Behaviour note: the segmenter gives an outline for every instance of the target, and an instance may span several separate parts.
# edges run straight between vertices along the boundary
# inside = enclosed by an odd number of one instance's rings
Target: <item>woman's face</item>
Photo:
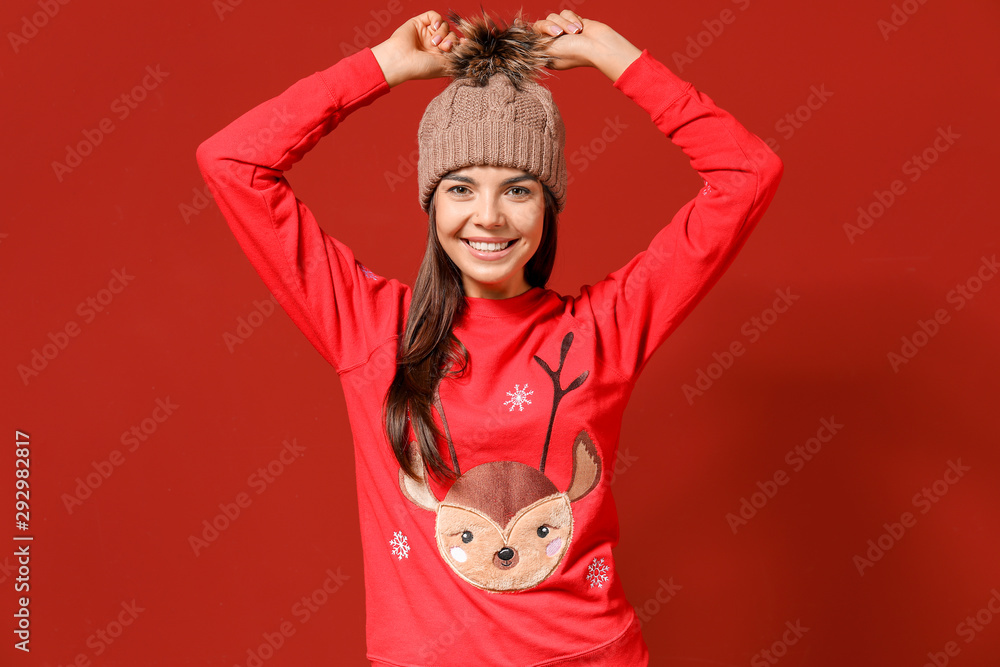
[[[435,189],[436,226],[439,242],[461,271],[466,296],[499,299],[517,296],[530,288],[524,277],[524,267],[537,250],[542,237],[544,216],[544,194],[542,185],[535,176],[520,169],[490,166],[469,166],[446,174]],[[476,249],[469,242],[508,244],[502,250]]]

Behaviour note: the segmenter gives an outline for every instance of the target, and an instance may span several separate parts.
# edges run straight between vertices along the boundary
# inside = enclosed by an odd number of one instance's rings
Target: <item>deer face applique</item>
[[[476,587],[493,592],[512,592],[534,587],[546,579],[558,566],[569,547],[573,533],[572,503],[584,497],[595,488],[601,477],[602,462],[596,446],[585,430],[580,431],[571,447],[573,466],[569,488],[562,493],[543,472],[557,406],[563,396],[581,385],[590,372],[586,370],[565,389],[561,388],[559,378],[573,335],[571,331],[564,336],[559,367],[555,372],[538,356],[533,357],[551,377],[555,388],[553,406],[539,469],[516,461],[495,461],[481,464],[460,475],[441,501],[436,498],[427,481],[417,443],[410,443],[409,457],[421,476],[415,480],[399,469],[399,485],[405,497],[419,507],[436,512],[435,532],[440,555],[459,576]],[[453,466],[459,472],[454,446],[448,433]],[[447,429],[440,398],[436,394],[435,403]]]

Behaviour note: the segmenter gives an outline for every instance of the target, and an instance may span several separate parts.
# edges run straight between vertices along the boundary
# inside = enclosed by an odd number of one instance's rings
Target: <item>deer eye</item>
[[[538,528],[536,532],[539,538],[545,538],[550,532],[547,526],[543,525]]]
[[[474,535],[469,531],[467,530],[462,533],[461,538],[464,543],[468,543],[472,541]]]

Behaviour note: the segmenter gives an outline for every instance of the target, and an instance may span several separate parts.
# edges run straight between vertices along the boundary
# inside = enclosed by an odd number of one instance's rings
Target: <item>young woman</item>
[[[566,10],[529,25],[517,18],[508,26],[428,11],[405,22],[384,42],[342,59],[251,110],[199,146],[198,164],[237,240],[276,299],[341,377],[353,431],[366,583],[368,657],[374,665],[646,665],[649,658],[635,611],[624,596],[612,550],[619,540],[616,510],[609,486],[623,412],[639,374],[654,352],[726,271],[773,198],[783,165],[769,148],[705,95],[607,25]],[[555,254],[558,215],[566,203],[565,129],[549,91],[533,79],[542,69],[597,68],[687,155],[704,184],[630,263],[572,297],[546,289]],[[323,231],[307,206],[296,198],[284,174],[348,116],[406,81],[445,76],[452,82],[427,106],[420,124],[418,179],[421,209],[429,215],[426,251],[414,287],[378,275],[357,260],[349,247]],[[607,194],[621,199],[623,215],[663,215],[650,193],[629,193],[624,182]],[[628,223],[605,219],[600,227],[621,235]],[[384,110],[387,123],[399,112]]]

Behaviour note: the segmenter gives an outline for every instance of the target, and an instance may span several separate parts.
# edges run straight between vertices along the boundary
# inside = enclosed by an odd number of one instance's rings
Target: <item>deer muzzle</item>
[[[505,570],[514,567],[518,562],[519,556],[516,550],[508,546],[505,546],[496,553],[494,557],[494,563],[497,568]]]

